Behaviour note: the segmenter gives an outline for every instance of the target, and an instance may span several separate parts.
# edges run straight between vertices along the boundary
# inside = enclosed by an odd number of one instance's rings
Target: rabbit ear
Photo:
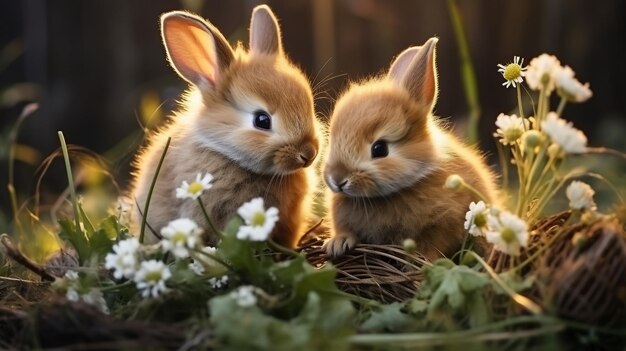
[[[438,39],[434,37],[431,38],[413,54],[413,57],[408,64],[404,63],[409,59],[411,47],[404,51],[395,61],[390,70],[388,77],[408,90],[412,97],[416,100],[430,107],[435,104],[437,92],[437,73],[435,61],[436,46]]]
[[[416,46],[410,47],[399,54],[391,65],[388,74],[388,78],[395,81],[400,81],[406,72],[407,69],[412,60],[422,47]]]
[[[282,53],[282,46],[280,30],[277,20],[270,8],[266,5],[260,5],[254,8],[252,15],[250,27],[250,34],[249,45],[252,51],[269,54],[278,54]]]
[[[161,16],[161,29],[162,37],[169,61],[178,74],[187,81],[197,86],[209,84],[214,87],[220,77],[220,71],[228,67],[234,56],[232,49],[221,33],[215,27],[198,17],[188,13],[177,11],[172,11]]]

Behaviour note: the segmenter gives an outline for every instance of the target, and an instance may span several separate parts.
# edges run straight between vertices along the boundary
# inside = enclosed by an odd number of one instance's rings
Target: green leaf
[[[527,277],[523,278],[518,275],[513,271],[507,271],[499,275],[502,281],[507,285],[514,291],[518,293],[527,290],[531,288],[535,282],[535,275],[528,275]],[[500,285],[494,282],[493,286],[496,293],[500,294],[504,294],[508,295],[502,288]]]
[[[89,237],[95,232],[94,226],[85,212],[83,208],[81,203],[79,201],[78,206],[79,212],[80,214],[81,222],[83,225],[85,232],[86,236]]]
[[[369,332],[399,332],[406,331],[408,326],[412,324],[413,318],[409,315],[403,312],[404,304],[403,304],[397,302],[381,306],[373,311],[369,317],[361,326],[362,329]]]
[[[425,274],[426,280],[424,286],[427,291],[431,292],[431,300],[428,309],[428,315],[433,316],[436,310],[443,308],[446,306],[450,307],[453,311],[459,311],[466,308],[466,297],[476,291],[482,291],[482,288],[490,281],[484,273],[480,273],[464,265],[458,266],[453,264],[448,260],[437,260],[433,266],[425,269]]]
[[[105,230],[101,229],[92,234],[89,241],[91,255],[97,255],[99,260],[106,256],[107,253],[111,252],[114,243],[108,236]]]
[[[59,233],[59,237],[69,242],[74,248],[77,252],[79,257],[79,262],[81,265],[85,263],[90,258],[91,254],[90,246],[88,240],[82,231],[76,229],[76,227],[72,221],[68,220],[60,220],[59,223],[61,229]]]

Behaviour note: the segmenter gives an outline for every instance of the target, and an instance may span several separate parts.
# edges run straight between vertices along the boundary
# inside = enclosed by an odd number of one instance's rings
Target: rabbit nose
[[[299,161],[302,161],[302,167],[307,167],[311,165],[317,154],[316,146],[311,143],[307,143],[302,146],[300,151],[299,154]]]
[[[344,189],[342,189],[348,182],[348,180],[345,180],[339,184],[337,184],[338,189],[341,191]]]
[[[337,192],[343,192],[343,188],[348,184],[348,179],[341,177],[339,181],[337,180],[336,176],[328,175],[327,180],[332,191]]]

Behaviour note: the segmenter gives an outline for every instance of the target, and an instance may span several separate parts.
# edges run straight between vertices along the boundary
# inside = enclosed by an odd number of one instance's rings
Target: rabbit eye
[[[382,140],[378,140],[372,145],[371,150],[371,154],[372,158],[380,158],[385,157],[389,154],[387,142]]]
[[[255,111],[254,114],[254,118],[253,122],[254,126],[258,129],[269,130],[271,129],[271,118],[270,116],[267,112],[259,110],[261,111]]]

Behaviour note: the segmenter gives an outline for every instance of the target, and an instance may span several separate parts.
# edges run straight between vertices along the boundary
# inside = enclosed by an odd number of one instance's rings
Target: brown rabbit
[[[456,173],[491,200],[495,195],[493,176],[479,153],[463,144],[443,127],[431,113],[437,96],[437,76],[435,62],[436,38],[431,38],[421,47],[411,47],[398,56],[385,76],[373,79],[360,84],[353,84],[338,100],[331,118],[329,152],[324,171],[324,179],[334,193],[330,200],[333,236],[326,244],[326,252],[336,258],[351,249],[359,242],[378,244],[401,244],[405,238],[415,239],[418,251],[430,259],[453,254],[460,249],[464,236],[464,216],[471,201],[477,201],[476,196],[467,191],[454,191],[443,188],[447,177]]]
[[[137,203],[135,225],[141,221],[141,215],[154,174],[168,137],[171,137],[171,143],[156,183],[146,221],[157,232],[170,221],[180,217],[187,217],[209,228],[197,201],[175,199],[175,190],[184,181],[193,181],[197,174],[208,172],[214,176],[213,187],[203,193],[202,198],[210,217],[218,228],[222,228],[242,204],[256,197],[264,197],[266,206],[278,207],[280,219],[272,234],[275,241],[293,248],[303,231],[310,204],[310,190],[309,167],[316,157],[319,145],[311,88],[303,73],[290,62],[283,51],[278,23],[269,7],[262,5],[253,10],[250,27],[249,51],[239,44],[234,50],[213,25],[192,14],[177,11],[164,14],[161,18],[161,31],[168,58],[177,73],[191,84],[191,88],[184,97],[181,111],[172,117],[168,125],[150,137],[148,146],[139,154],[135,162],[136,176],[132,193]],[[217,240],[216,234],[207,230],[207,242],[214,245]]]

